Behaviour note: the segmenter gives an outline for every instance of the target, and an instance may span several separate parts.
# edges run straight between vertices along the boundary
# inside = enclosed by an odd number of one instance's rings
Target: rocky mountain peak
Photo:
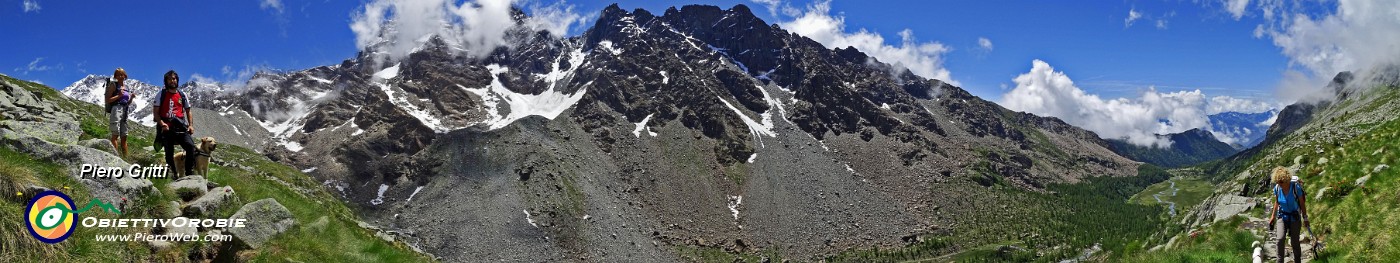
[[[895,72],[854,47],[831,48],[758,19],[747,6],[721,7],[696,5],[668,9],[659,16],[643,9],[627,11],[613,4],[604,9],[594,26],[578,37],[560,38],[519,27],[506,33],[510,47],[497,48],[484,57],[459,55],[447,39],[433,38],[400,59],[384,65],[363,65],[373,57],[363,50],[359,58],[334,66],[259,75],[249,82],[250,89],[229,99],[229,110],[203,116],[248,117],[257,126],[268,132],[255,135],[269,147],[259,148],[272,159],[306,169],[371,214],[419,214],[421,206],[384,205],[427,185],[420,197],[441,200],[516,200],[506,196],[470,196],[488,191],[442,191],[437,185],[473,186],[479,178],[495,186],[521,187],[522,195],[545,197],[519,202],[542,225],[571,225],[584,214],[551,208],[564,189],[579,189],[582,204],[637,204],[623,209],[664,220],[628,219],[682,239],[734,240],[745,231],[730,220],[697,220],[704,232],[671,229],[660,223],[677,215],[694,216],[694,207],[738,220],[743,206],[794,207],[794,215],[821,213],[823,207],[849,207],[857,198],[862,205],[846,215],[915,213],[931,219],[936,213],[902,204],[952,205],[929,187],[965,188],[976,180],[1041,192],[1047,184],[1095,176],[1133,174],[1137,163],[1113,154],[1097,136],[1054,119],[1013,112],[941,81]],[[876,222],[854,217],[831,220],[881,226],[875,236],[895,237],[926,222]],[[789,253],[808,255],[831,252],[832,244],[802,243]],[[442,237],[441,222],[409,222],[435,238]],[[790,200],[738,199],[752,192],[773,192]],[[782,233],[804,233],[792,226],[769,226]],[[772,221],[770,215],[754,215],[744,223]],[[756,235],[757,244],[770,244],[775,237]],[[441,250],[450,259],[464,259],[454,250]],[[793,225],[821,224],[804,216]],[[792,240],[817,240],[807,234],[793,234]],[[608,221],[619,213],[591,213]],[[838,192],[837,198],[812,198]]]

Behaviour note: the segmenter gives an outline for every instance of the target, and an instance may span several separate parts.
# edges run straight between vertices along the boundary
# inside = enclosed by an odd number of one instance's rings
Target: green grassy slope
[[[234,188],[237,197],[216,211],[210,218],[227,218],[245,203],[272,197],[292,212],[297,224],[258,249],[236,255],[206,242],[177,242],[175,248],[154,252],[143,242],[97,242],[96,235],[150,232],[149,228],[77,228],[72,237],[56,245],[42,243],[29,236],[25,228],[22,210],[30,197],[19,194],[17,188],[29,183],[62,191],[78,202],[93,199],[87,189],[66,173],[69,168],[54,163],[36,159],[6,147],[0,147],[0,189],[6,197],[0,201],[0,262],[179,262],[205,258],[226,259],[246,259],[257,262],[424,262],[433,260],[425,255],[415,252],[403,243],[387,241],[376,236],[375,232],[359,227],[357,218],[347,205],[324,189],[312,178],[291,167],[274,162],[250,150],[232,145],[222,145],[214,155],[221,161],[212,163],[208,180]],[[108,132],[100,106],[69,99],[48,87],[0,75],[3,80],[13,83],[56,103],[62,110],[78,114],[83,135],[81,139],[103,138]],[[119,215],[98,215],[107,218],[155,218],[179,197],[164,186],[171,181],[167,178],[150,179],[160,191],[133,197],[129,207]],[[130,135],[131,162],[147,165],[162,159],[162,155],[142,149],[152,144],[148,133],[137,127]],[[218,164],[251,168],[246,170]]]
[[[1076,184],[1053,184],[1047,187],[1052,193],[1038,193],[1002,186],[987,187],[985,193],[967,197],[986,204],[983,208],[965,214],[976,218],[967,221],[976,223],[953,226],[949,233],[919,237],[923,240],[902,248],[881,250],[877,248],[849,251],[827,258],[833,262],[887,262],[891,261],[964,262],[1056,262],[1081,255],[1086,248],[1099,244],[1103,250],[1092,255],[1095,259],[1114,259],[1141,249],[1140,240],[1152,234],[1165,224],[1165,207],[1128,202],[1130,197],[1148,187],[1168,179],[1172,174],[1151,165],[1144,165],[1139,168],[1139,175],[1131,177],[1095,177]]]
[[[1309,192],[1307,197],[1313,229],[1328,244],[1313,262],[1400,262],[1400,231],[1394,222],[1400,222],[1400,171],[1395,165],[1400,163],[1400,119],[1393,116],[1400,94],[1396,87],[1377,87],[1362,95],[1375,99],[1358,101],[1348,100],[1339,103],[1319,114],[1309,125],[1313,129],[1303,129],[1263,148],[1257,156],[1243,156],[1234,163],[1210,164],[1217,170],[1214,178],[1231,178],[1251,168],[1298,167],[1298,175]],[[1259,239],[1239,226],[1245,218],[1238,216],[1224,226],[1220,224],[1198,230],[1197,238],[1191,238],[1174,248],[1134,255],[1134,261],[1155,262],[1249,262],[1249,244]],[[1272,193],[1266,192],[1253,197],[1261,199],[1261,206],[1247,212],[1250,217],[1267,218],[1265,207]],[[1321,131],[1328,129],[1347,129],[1359,132],[1353,136],[1333,136]],[[1257,182],[1267,173],[1256,171],[1234,183]],[[1364,184],[1357,184],[1362,177],[1367,178]]]

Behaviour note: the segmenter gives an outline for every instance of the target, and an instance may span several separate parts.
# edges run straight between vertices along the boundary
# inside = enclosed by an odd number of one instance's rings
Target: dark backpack
[[[151,107],[154,116],[158,118],[163,118],[159,109],[161,107],[165,104],[166,95],[169,93],[163,89],[159,91],[153,107]],[[160,151],[164,141],[164,134],[160,130],[159,124],[157,124],[155,128],[156,136],[154,140],[154,145],[157,151]],[[176,90],[180,97],[180,102],[181,106],[185,111],[189,111],[190,109],[187,95],[177,88]],[[183,123],[184,119],[179,119],[177,120]],[[171,129],[175,129],[175,125],[171,125]]]
[[[110,97],[114,96],[114,94],[118,92],[118,86],[116,82],[113,78],[108,78],[105,82],[105,92],[102,100],[105,106],[105,112],[111,112],[112,108],[115,104],[107,101]]]

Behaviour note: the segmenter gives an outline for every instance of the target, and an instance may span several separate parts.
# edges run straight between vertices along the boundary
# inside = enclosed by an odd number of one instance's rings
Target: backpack
[[[105,112],[111,112],[112,108],[115,103],[107,102],[107,99],[113,96],[118,91],[117,86],[118,86],[114,78],[108,78],[105,82],[105,92],[102,100],[105,106]]]
[[[191,109],[188,102],[188,97],[181,89],[180,91],[177,87],[176,91],[180,96],[180,100],[179,102],[182,108],[187,112]],[[166,97],[168,93],[163,89],[158,92],[159,94],[152,110],[155,111],[159,109],[165,102]],[[159,117],[160,112],[153,112],[153,115]]]
[[[1287,222],[1291,221],[1295,221],[1299,219],[1299,213],[1301,210],[1301,205],[1300,201],[1306,194],[1299,181],[1290,181],[1290,191],[1286,194],[1292,197],[1292,199],[1287,199],[1293,202],[1285,204],[1281,202],[1278,212],[1280,218],[1281,218]],[[1276,200],[1283,198],[1285,194],[1280,186],[1275,186],[1273,190],[1275,195]],[[1293,208],[1293,211],[1286,211],[1286,208]]]
[[[153,116],[160,118],[159,108],[163,105],[168,93],[163,89],[158,92],[157,97],[152,108]],[[164,137],[164,133],[160,131],[159,123],[154,127],[156,135],[153,141],[156,151],[160,151],[165,142]],[[190,110],[187,96],[183,92],[177,88],[176,90],[180,97],[180,104],[186,111]],[[180,123],[185,121],[183,119],[179,119]]]

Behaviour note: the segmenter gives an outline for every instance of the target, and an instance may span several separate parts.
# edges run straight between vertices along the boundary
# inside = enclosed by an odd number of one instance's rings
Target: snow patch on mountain
[[[401,63],[396,63],[395,65],[381,70],[373,74],[373,77],[384,80],[392,79],[398,76],[400,68]]]
[[[441,120],[436,117],[430,112],[415,105],[410,102],[406,95],[400,95],[395,86],[382,82],[373,83],[384,92],[391,102],[418,120],[423,124],[438,133],[445,133],[451,130],[444,126]],[[377,78],[380,73],[376,73]]]
[[[742,196],[728,196],[728,207],[732,214],[734,219],[737,220],[739,219],[739,208],[742,203]]]
[[[600,47],[604,49],[603,50],[607,51],[614,56],[621,55],[622,51],[614,46],[612,42],[607,40],[605,40],[598,43],[599,48]]]
[[[479,123],[487,125],[488,130],[495,130],[506,126],[517,120],[534,115],[542,116],[552,120],[582,99],[587,89],[580,89],[571,94],[564,94],[559,82],[584,65],[586,54],[579,50],[574,50],[568,57],[571,66],[568,70],[560,69],[559,57],[553,64],[553,70],[549,73],[543,75],[545,81],[549,84],[548,89],[538,94],[527,94],[517,93],[506,88],[500,80],[500,75],[508,73],[509,69],[496,64],[486,65],[492,76],[492,81],[488,86],[480,88],[470,88],[458,85],[465,90],[479,96],[483,100],[486,111],[490,114],[488,119]],[[506,114],[502,114],[500,107],[501,103],[505,105]]]
[[[633,133],[635,137],[640,138],[641,133],[644,131],[649,135],[653,137],[657,137],[657,133],[653,132],[647,124],[654,114],[648,114],[640,123],[635,123],[636,127],[632,133]]]

